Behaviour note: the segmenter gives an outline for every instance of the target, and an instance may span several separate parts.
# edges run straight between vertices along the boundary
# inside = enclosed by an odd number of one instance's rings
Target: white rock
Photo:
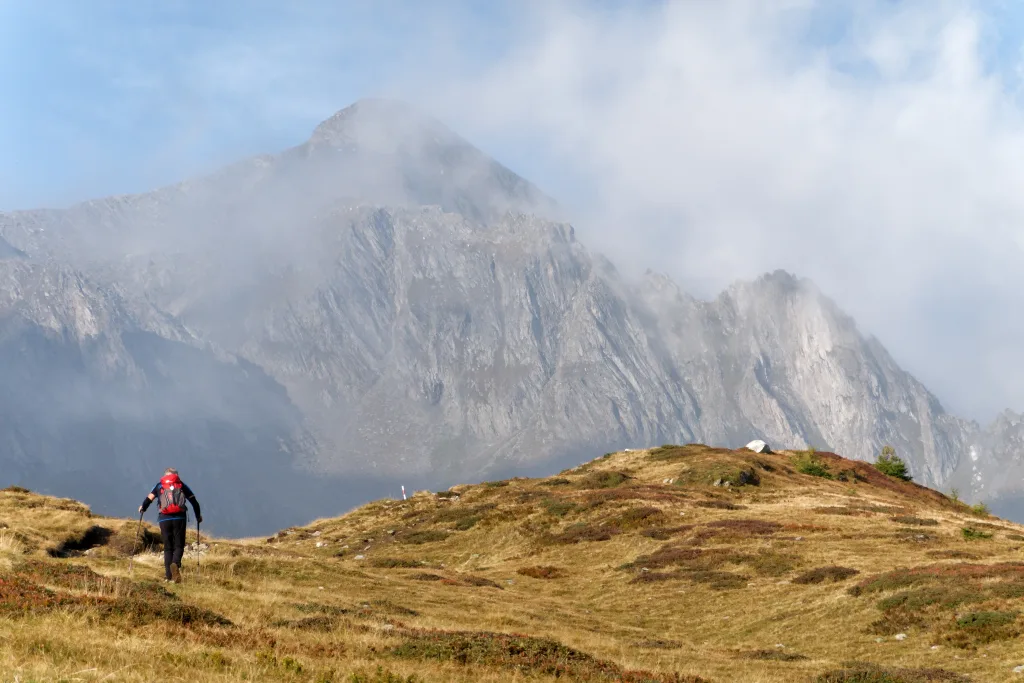
[[[1018,666],[1013,669],[1013,673],[1022,674],[1024,674],[1024,665],[1019,665],[1021,666]]]
[[[365,559],[365,556],[361,554],[360,555],[356,555],[354,559],[357,560],[361,560]]]
[[[906,640],[907,636],[905,633],[901,633],[894,636],[894,637],[897,641],[901,641]]]
[[[766,442],[762,440],[754,440],[747,444],[746,448],[755,452],[760,453],[771,454],[772,452],[770,448]]]

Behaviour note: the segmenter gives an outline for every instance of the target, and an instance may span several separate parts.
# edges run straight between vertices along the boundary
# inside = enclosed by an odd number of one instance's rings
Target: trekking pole
[[[201,578],[201,572],[200,559],[201,551],[200,544],[201,546],[200,523],[197,517],[196,521],[197,527],[196,561],[197,563],[197,576]]]
[[[140,513],[138,525],[132,552],[130,559],[129,570],[130,577],[132,575],[134,555],[135,555],[137,549],[139,537],[141,532],[143,513]]]

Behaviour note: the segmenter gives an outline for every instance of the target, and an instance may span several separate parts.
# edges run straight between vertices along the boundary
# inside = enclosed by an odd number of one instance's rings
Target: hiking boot
[[[181,579],[180,571],[178,566],[175,562],[170,565],[171,577],[171,581],[175,583],[180,583]]]

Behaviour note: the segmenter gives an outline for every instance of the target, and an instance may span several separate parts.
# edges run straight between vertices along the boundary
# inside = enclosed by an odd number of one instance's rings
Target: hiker
[[[164,550],[165,580],[180,583],[180,568],[185,546],[187,519],[186,500],[191,504],[198,524],[202,522],[200,506],[192,490],[180,480],[176,468],[167,468],[163,476],[152,490],[139,508],[140,516],[144,514],[154,499],[159,498],[159,522]]]

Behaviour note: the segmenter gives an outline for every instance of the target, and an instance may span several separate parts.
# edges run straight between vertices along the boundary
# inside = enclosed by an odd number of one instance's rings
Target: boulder
[[[760,453],[771,454],[772,452],[770,448],[766,442],[762,440],[754,440],[747,444],[746,448],[755,452]]]
[[[760,480],[757,474],[752,468],[748,470],[742,470],[736,478],[736,485],[741,486],[750,485],[754,485],[756,486],[760,484]]]

